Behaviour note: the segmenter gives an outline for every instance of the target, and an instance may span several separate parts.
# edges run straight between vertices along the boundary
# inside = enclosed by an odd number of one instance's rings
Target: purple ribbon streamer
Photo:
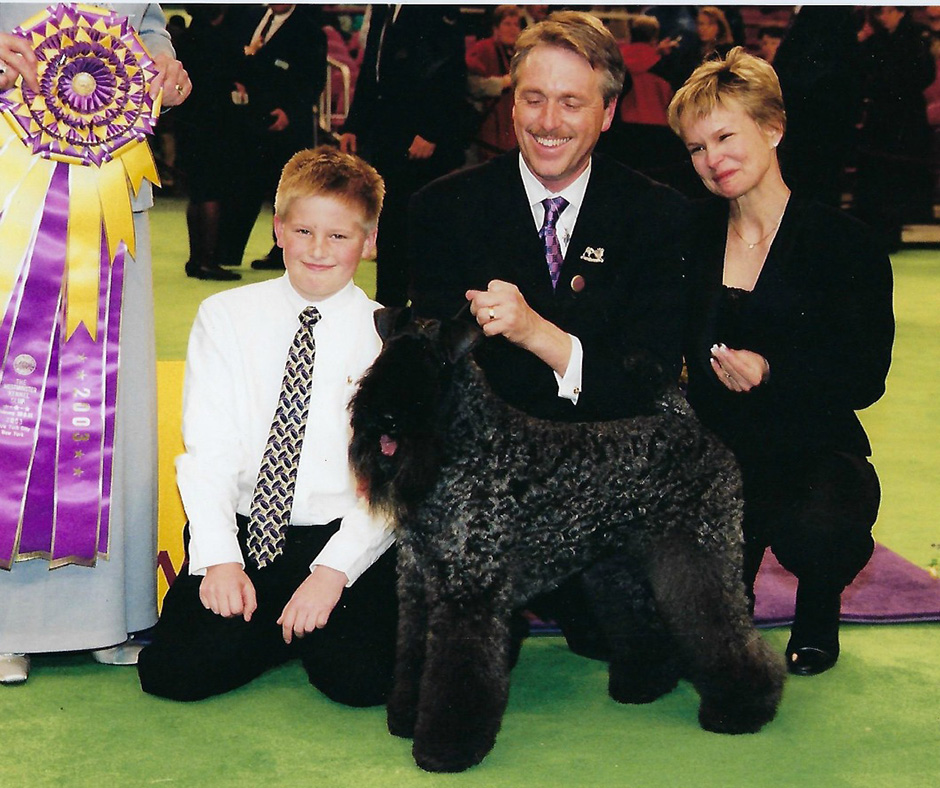
[[[59,162],[54,170],[35,241],[3,324],[11,333],[0,380],[0,567],[9,569],[17,558],[46,557],[53,568],[70,562],[91,566],[108,551],[121,309],[126,248],[122,243],[112,264],[109,260],[106,238],[101,234],[99,256],[98,341],[93,340],[83,324],[67,339],[63,286],[68,219],[68,165]]]
[[[103,269],[102,273],[102,281],[108,280],[110,284],[108,299],[106,352],[105,359],[106,391],[105,402],[105,425],[102,468],[101,521],[98,549],[100,555],[107,557],[109,550],[109,533],[114,440],[116,420],[116,407],[120,350],[120,338],[124,275],[127,248],[122,241],[110,267],[110,276],[106,277]],[[102,244],[102,265],[104,269],[107,262],[107,243],[103,237]],[[99,337],[105,334],[99,328]]]
[[[55,342],[65,264],[66,232],[68,217],[68,169],[66,165],[57,164],[47,193],[35,243],[9,307],[15,313],[0,379],[0,523],[0,567],[10,568],[19,543],[24,547],[23,553],[31,552],[44,541],[48,551],[49,541],[43,539],[42,527],[38,533],[26,528],[24,519],[25,495],[40,433],[40,414],[49,403],[46,384]],[[35,477],[39,484],[34,494],[52,499],[52,478],[37,473]],[[51,519],[46,521],[51,538]],[[41,490],[43,481],[49,486]]]

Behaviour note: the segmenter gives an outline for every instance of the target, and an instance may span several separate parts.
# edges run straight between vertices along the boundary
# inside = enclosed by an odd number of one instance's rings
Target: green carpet
[[[86,654],[37,657],[27,685],[0,689],[0,786],[279,786],[418,788],[455,785],[486,788],[535,785],[658,788],[817,788],[932,788],[937,782],[940,735],[940,624],[842,627],[843,655],[836,669],[820,677],[790,680],[777,719],[756,736],[729,737],[703,732],[696,722],[697,696],[688,684],[647,707],[623,707],[607,698],[604,665],[571,655],[558,637],[529,639],[514,674],[510,703],[495,750],[481,765],[459,776],[427,775],[412,764],[409,743],[386,733],[383,709],[353,710],[330,703],[308,686],[299,664],[289,664],[226,696],[191,705],[153,699],[140,693],[134,669],[99,666]],[[940,539],[935,504],[940,484],[940,372],[937,349],[940,324],[940,252],[904,251],[895,257],[898,342],[886,397],[862,416],[875,444],[875,460],[884,488],[884,502],[876,531],[879,540],[922,567],[940,558]],[[182,270],[187,248],[181,200],[161,198],[152,214],[159,357],[167,362],[184,358],[187,332],[200,300],[221,286],[185,278]],[[253,231],[249,260],[269,248],[269,225],[262,219]],[[778,628],[764,634],[779,652],[785,647],[787,632]],[[371,292],[375,267],[363,264],[360,284]],[[243,284],[271,275],[247,271]]]

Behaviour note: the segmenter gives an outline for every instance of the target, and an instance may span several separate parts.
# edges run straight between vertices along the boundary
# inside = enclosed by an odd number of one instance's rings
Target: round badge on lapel
[[[579,274],[574,276],[571,280],[570,285],[572,292],[579,293],[583,291],[586,285],[584,277]]]

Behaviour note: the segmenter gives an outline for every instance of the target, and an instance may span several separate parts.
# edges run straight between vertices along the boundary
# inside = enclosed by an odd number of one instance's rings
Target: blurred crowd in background
[[[195,85],[191,100],[161,120],[157,153],[165,192],[187,196],[191,254],[186,273],[201,278],[237,279],[249,233],[264,201],[271,200],[281,166],[295,150],[327,141],[351,147],[373,163],[390,184],[386,237],[395,244],[396,201],[406,207],[408,196],[427,181],[456,168],[484,161],[514,148],[509,68],[515,41],[522,29],[562,6],[526,5],[474,6],[399,6],[199,4],[165,7],[175,46]],[[808,6],[593,6],[620,43],[628,74],[614,124],[597,149],[695,198],[703,192],[682,145],[667,127],[665,107],[698,63],[741,45],[772,63],[781,81],[788,117],[782,159],[787,182],[796,190],[849,210],[879,231],[889,249],[900,247],[902,226],[934,222],[940,195],[940,7]],[[257,269],[282,267],[276,245],[267,257],[252,262]],[[368,57],[371,27],[373,49],[401,47],[392,58]],[[402,14],[395,42],[385,40],[387,24]],[[396,169],[405,151],[412,163]],[[415,156],[414,139],[427,144]],[[404,150],[393,150],[396,133]]]

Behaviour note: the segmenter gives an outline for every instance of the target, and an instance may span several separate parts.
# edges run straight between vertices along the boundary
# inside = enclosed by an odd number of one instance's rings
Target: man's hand
[[[420,160],[430,158],[433,154],[436,148],[436,143],[429,142],[417,134],[413,140],[408,150],[408,155],[409,159],[416,159]]]
[[[208,568],[199,588],[199,596],[202,603],[206,608],[226,619],[241,615],[247,623],[257,608],[256,594],[253,585],[241,566],[236,563],[227,563],[212,566]]]
[[[268,131],[275,132],[280,132],[287,128],[290,124],[289,117],[283,109],[279,108],[275,108],[272,112],[269,113],[274,120],[272,124],[268,127]]]
[[[0,71],[0,91],[4,91],[14,86],[18,75],[22,75],[25,83],[34,93],[40,90],[37,75],[37,61],[34,53],[28,42],[24,39],[7,33],[0,33]]]
[[[153,58],[159,72],[151,84],[150,95],[155,98],[161,87],[164,89],[162,106],[171,107],[183,103],[192,91],[192,83],[182,63],[165,53],[160,53]]]
[[[344,133],[339,136],[339,144],[341,152],[355,154],[357,153],[357,138],[355,134],[351,133]]]
[[[284,642],[290,645],[294,635],[301,637],[315,629],[325,627],[332,611],[339,599],[348,581],[347,574],[323,565],[317,565],[312,572],[295,592],[276,623],[281,624]]]
[[[560,375],[565,375],[571,355],[571,339],[566,333],[533,310],[527,303],[516,285],[500,280],[494,280],[489,283],[486,291],[468,290],[465,295],[470,304],[470,310],[487,336],[501,335],[511,342],[533,353]]]

